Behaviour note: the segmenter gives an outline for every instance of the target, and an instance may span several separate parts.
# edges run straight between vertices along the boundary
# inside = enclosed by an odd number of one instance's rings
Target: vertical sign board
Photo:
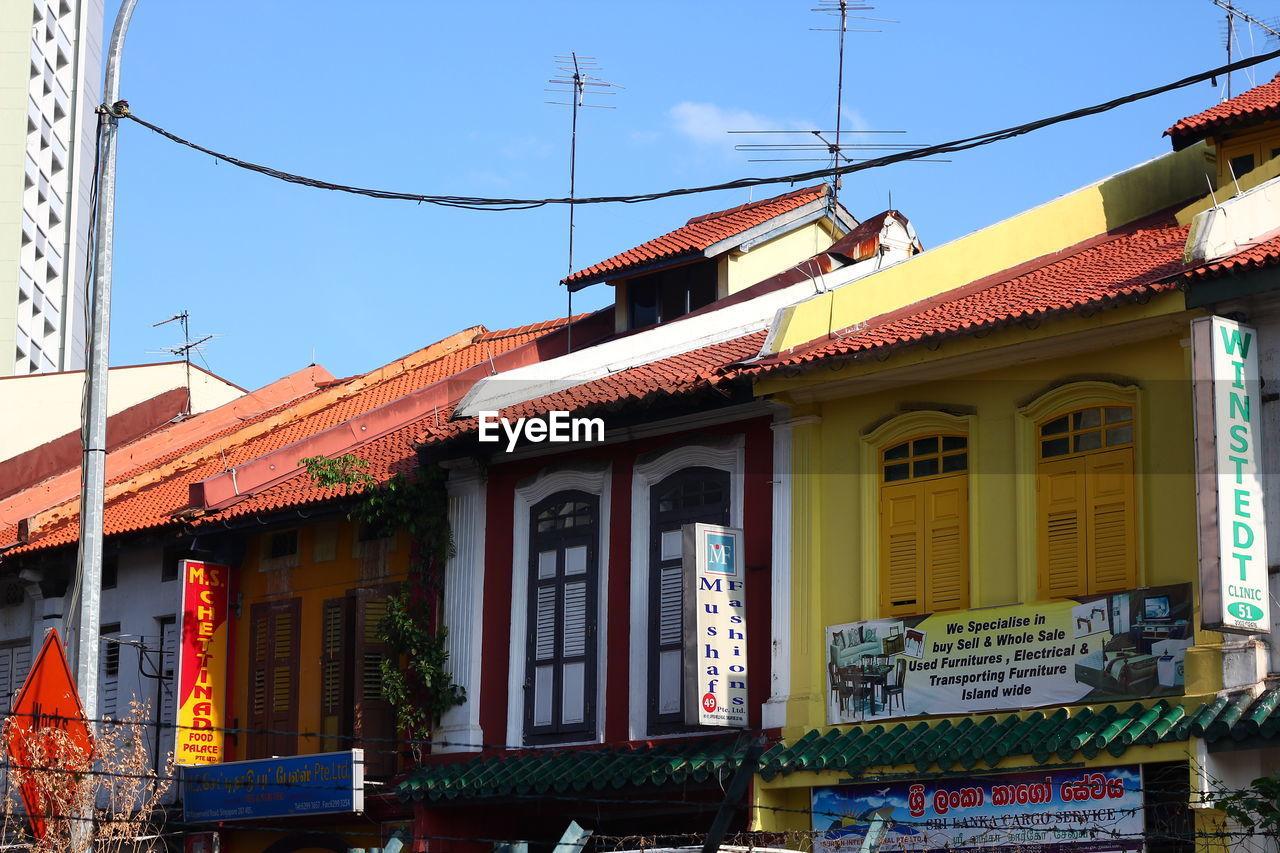
[[[1215,315],[1192,321],[1192,334],[1202,626],[1207,629],[1250,634],[1270,633],[1267,548],[1260,468],[1261,408],[1257,334],[1255,328]]]
[[[690,725],[745,727],[747,723],[747,679],[745,573],[741,555],[742,530],[697,522],[682,526],[683,564],[686,588],[684,600],[685,648],[685,722]]]
[[[181,765],[205,765],[221,763],[223,750],[228,638],[228,592],[229,570],[227,566],[192,560],[181,560],[180,565],[182,584],[182,606],[179,627],[180,644],[177,677],[177,725],[174,762]]]

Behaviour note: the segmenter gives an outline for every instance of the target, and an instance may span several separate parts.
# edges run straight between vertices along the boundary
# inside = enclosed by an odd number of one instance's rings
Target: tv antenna
[[[757,130],[733,130],[731,134],[771,134],[785,137],[777,141],[737,144],[735,150],[751,154],[764,154],[769,156],[748,158],[748,162],[830,162],[833,170],[843,165],[861,162],[876,156],[870,152],[902,151],[920,147],[915,144],[896,144],[870,140],[849,144],[843,140],[846,135],[883,135],[906,134],[906,130],[852,130],[843,127],[843,87],[846,32],[877,33],[884,31],[868,25],[900,23],[895,20],[851,13],[874,11],[874,6],[849,0],[815,0],[819,4],[810,10],[835,19],[834,26],[809,28],[816,32],[838,32],[835,125],[833,129]],[[831,176],[829,203],[833,210],[838,200],[841,178],[837,172]],[[945,159],[923,158],[909,162],[951,162]],[[850,152],[869,155],[862,157],[850,156]],[[797,156],[777,156],[791,154]]]
[[[184,310],[167,319],[153,324],[154,328],[174,322],[180,322],[183,332],[183,343],[177,346],[147,351],[152,354],[168,354],[181,357],[185,364],[185,369],[187,397],[184,415],[190,415],[192,406],[191,375],[191,353],[204,353],[204,344],[220,335],[210,334],[193,341],[191,337],[189,326],[189,312]]]
[[[567,101],[546,101],[550,104],[569,106],[571,110],[570,155],[569,162],[568,249],[567,276],[574,272],[573,251],[574,247],[576,180],[576,152],[578,116],[580,108],[615,109],[607,105],[586,103],[587,96],[613,96],[622,87],[593,75],[600,69],[595,57],[580,56],[573,52],[568,55],[555,55],[557,75],[548,81],[551,87],[544,91],[569,96]],[[571,328],[573,287],[566,286],[568,297],[568,311],[566,320],[567,350],[572,351],[572,332]]]
[[[1280,32],[1276,31],[1280,20],[1274,18],[1264,21],[1256,18],[1247,13],[1237,6],[1230,0],[1211,0],[1213,4],[1226,12],[1226,18],[1223,28],[1223,35],[1228,65],[1233,61],[1233,50],[1236,39],[1236,29],[1235,22],[1237,18],[1250,26],[1257,27],[1265,32],[1269,38],[1280,39]],[[1226,74],[1225,100],[1229,100],[1232,96],[1232,88],[1231,71]]]

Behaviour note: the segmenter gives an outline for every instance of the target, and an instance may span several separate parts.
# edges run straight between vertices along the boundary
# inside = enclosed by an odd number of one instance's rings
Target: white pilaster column
[[[486,488],[478,469],[471,465],[451,468],[447,482],[449,519],[455,551],[445,567],[443,624],[447,627],[446,648],[448,655],[447,667],[453,682],[466,691],[466,702],[445,712],[433,735],[435,740],[444,742],[433,746],[434,753],[479,751],[484,736],[479,722],[484,561],[486,524]]]

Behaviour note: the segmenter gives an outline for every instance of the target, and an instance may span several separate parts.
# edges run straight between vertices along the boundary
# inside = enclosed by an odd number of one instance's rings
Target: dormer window
[[[668,322],[714,301],[716,294],[717,267],[714,261],[701,261],[633,278],[626,282],[628,328],[637,329]]]

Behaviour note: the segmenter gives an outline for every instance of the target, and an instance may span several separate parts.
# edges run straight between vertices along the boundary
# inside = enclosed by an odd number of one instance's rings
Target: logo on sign
[[[702,699],[702,708],[707,713],[714,713],[717,708],[717,704],[716,699],[713,693],[706,693]]]
[[[1247,621],[1260,621],[1263,617],[1263,611],[1254,605],[1246,602],[1234,602],[1227,607],[1228,612],[1233,616],[1239,619]]]
[[[736,573],[733,549],[734,545],[733,537],[714,533],[707,533],[707,561],[706,572],[716,574],[731,575]]]

